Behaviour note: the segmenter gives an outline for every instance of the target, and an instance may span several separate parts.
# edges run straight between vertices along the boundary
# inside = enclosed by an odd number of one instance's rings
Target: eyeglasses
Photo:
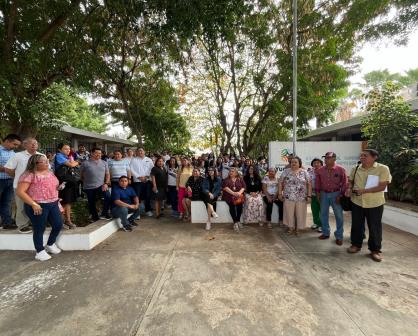
[[[36,161],[36,164],[44,163],[45,164],[48,162],[44,160],[45,161]]]

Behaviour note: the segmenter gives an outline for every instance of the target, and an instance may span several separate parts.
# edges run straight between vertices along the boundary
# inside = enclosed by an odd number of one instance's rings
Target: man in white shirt
[[[150,172],[154,165],[152,160],[148,157],[145,156],[145,151],[143,147],[138,147],[137,152],[137,156],[133,158],[130,163],[130,172],[128,176],[130,178],[132,178],[132,186],[134,189],[140,200],[144,202],[145,210],[147,216],[153,216],[151,206],[152,188],[150,178]]]
[[[18,153],[8,160],[8,161],[4,167],[7,174],[14,177],[13,186],[16,196],[16,190],[18,183],[20,177],[26,169],[29,158],[35,154],[45,155],[37,151],[38,147],[38,143],[36,139],[32,138],[25,138],[23,142],[24,151]],[[30,221],[25,212],[24,211],[24,203],[19,197],[15,197],[16,207],[16,224],[18,228],[20,233],[31,233],[32,231],[30,227]]]

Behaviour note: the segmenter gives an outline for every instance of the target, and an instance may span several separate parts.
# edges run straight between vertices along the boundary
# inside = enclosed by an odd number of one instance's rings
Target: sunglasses
[[[44,163],[45,164],[48,162],[44,160],[42,161],[36,161],[36,164]]]

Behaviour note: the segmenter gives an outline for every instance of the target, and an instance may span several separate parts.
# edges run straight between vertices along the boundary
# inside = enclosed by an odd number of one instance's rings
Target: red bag
[[[244,203],[245,201],[245,197],[243,192],[241,195],[240,193],[240,196],[233,199],[233,204],[236,205],[240,205]]]

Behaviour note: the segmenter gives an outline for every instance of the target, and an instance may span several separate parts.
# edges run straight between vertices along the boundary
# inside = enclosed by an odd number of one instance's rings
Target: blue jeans
[[[143,202],[145,206],[145,212],[148,212],[152,210],[151,205],[152,189],[150,180],[146,182],[136,182],[132,184],[132,186],[141,202]]]
[[[50,203],[39,203],[42,208],[42,213],[39,215],[35,215],[33,211],[32,207],[27,204],[24,205],[24,209],[27,215],[31,221],[33,230],[33,239],[35,248],[37,252],[44,250],[43,241],[43,236],[45,229],[46,223],[49,222],[52,228],[47,243],[50,246],[54,244],[63,224],[62,221],[62,217],[58,205],[58,201]]]
[[[171,205],[172,210],[172,214],[178,214],[178,193],[176,187],[177,186],[168,186],[168,199]]]
[[[95,221],[99,220],[99,216],[97,212],[96,205],[96,197],[99,196],[104,198],[104,202],[102,211],[102,215],[105,216],[108,214],[110,207],[110,203],[111,197],[109,191],[104,192],[103,190],[102,192],[102,186],[99,187],[95,189],[84,189],[85,194],[86,192],[88,202],[89,210],[93,220]]]
[[[0,218],[1,216],[3,226],[8,226],[13,225],[13,220],[11,216],[11,202],[13,198],[14,191],[13,186],[13,179],[0,179]]]
[[[112,208],[112,214],[114,218],[120,218],[121,222],[124,227],[129,226],[132,221],[138,218],[139,214],[140,214],[140,210],[139,208],[135,210],[129,209],[125,207],[117,206],[116,206]],[[128,213],[133,213],[129,219],[128,218]]]
[[[336,204],[336,198],[341,194],[339,191],[328,193],[321,191],[320,194],[321,199],[320,204],[320,208],[322,227],[322,234],[326,236],[330,236],[329,215],[329,207],[331,206],[336,219],[336,225],[337,229],[334,233],[335,239],[343,239],[343,234],[344,230],[343,225],[343,210],[340,204]]]

